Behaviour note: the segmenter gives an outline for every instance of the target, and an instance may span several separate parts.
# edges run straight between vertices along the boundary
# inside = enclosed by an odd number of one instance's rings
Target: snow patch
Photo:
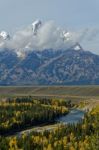
[[[10,38],[9,34],[5,31],[1,31],[0,34],[0,39],[1,37],[4,41],[5,40]]]
[[[34,35],[35,35],[40,27],[41,27],[42,23],[40,20],[36,20],[36,21],[32,23],[32,27]]]

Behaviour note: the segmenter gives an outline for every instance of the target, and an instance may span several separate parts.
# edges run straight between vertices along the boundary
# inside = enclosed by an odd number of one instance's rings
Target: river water
[[[57,123],[67,124],[71,124],[80,122],[82,119],[83,118],[84,118],[85,111],[80,110],[76,109],[71,110],[67,115],[66,113],[66,115],[61,117],[56,120]],[[19,136],[23,134],[23,133],[30,134],[32,131],[41,132],[45,130],[52,130],[56,127],[52,126],[45,126],[43,127],[38,127],[25,130],[17,133],[16,135]]]
[[[77,123],[82,120],[82,119],[84,116],[85,112],[77,109],[74,109],[70,111],[70,113],[57,119],[56,121],[64,124],[70,124]]]

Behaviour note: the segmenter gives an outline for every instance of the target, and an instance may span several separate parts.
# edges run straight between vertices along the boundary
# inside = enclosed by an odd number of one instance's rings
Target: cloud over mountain
[[[43,23],[39,20],[37,20],[30,25],[25,28],[22,29],[15,32],[13,36],[8,40],[0,38],[0,48],[5,48],[14,50],[19,54],[24,53],[35,50],[40,51],[47,49],[59,50],[60,49],[65,50],[71,47],[77,43],[77,42],[82,44],[85,45],[87,41],[89,45],[93,43],[91,42],[94,41],[94,43],[96,46],[98,41],[99,43],[99,39],[97,42],[97,40],[99,36],[99,29],[93,28],[95,29],[89,29],[89,28],[81,30],[82,31],[67,31],[60,28],[52,21],[50,21]],[[7,32],[6,34],[8,35]]]
[[[53,21],[49,21],[40,25],[39,28],[35,28],[36,34],[34,32],[33,25],[35,24],[30,25],[27,27],[23,29],[18,31],[14,34],[10,40],[4,41],[3,40],[4,44],[3,43],[2,47],[7,48],[13,49],[16,50],[24,51],[37,50],[52,49],[56,50],[61,49],[66,49],[71,46],[76,42],[75,40],[75,36],[71,33],[67,31],[62,30],[61,28],[57,27]]]

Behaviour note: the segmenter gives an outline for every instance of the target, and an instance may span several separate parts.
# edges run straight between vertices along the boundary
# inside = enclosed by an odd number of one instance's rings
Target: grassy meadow
[[[99,86],[1,86],[0,89],[0,95],[1,97],[5,96],[3,97],[10,96],[31,96],[29,95],[34,96],[45,96],[52,97],[50,96],[57,97],[68,97],[66,96],[75,97],[99,97]]]

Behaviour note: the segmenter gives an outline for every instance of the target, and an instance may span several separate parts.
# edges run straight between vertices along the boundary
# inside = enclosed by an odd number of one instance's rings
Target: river
[[[83,118],[84,118],[85,111],[83,111],[78,109],[74,109],[72,110],[67,114],[66,115],[61,117],[56,120],[56,124],[43,126],[42,127],[40,126],[32,128],[34,127],[32,127],[29,129],[24,130],[16,133],[15,135],[19,136],[23,134],[24,133],[29,134],[33,131],[40,132],[47,130],[52,130],[56,128],[59,123],[66,124],[71,124],[80,122],[82,119]]]
[[[81,110],[75,109],[74,109],[70,111],[70,113],[57,119],[56,121],[64,124],[68,124],[77,123],[82,120],[82,119],[84,116],[85,112]]]

